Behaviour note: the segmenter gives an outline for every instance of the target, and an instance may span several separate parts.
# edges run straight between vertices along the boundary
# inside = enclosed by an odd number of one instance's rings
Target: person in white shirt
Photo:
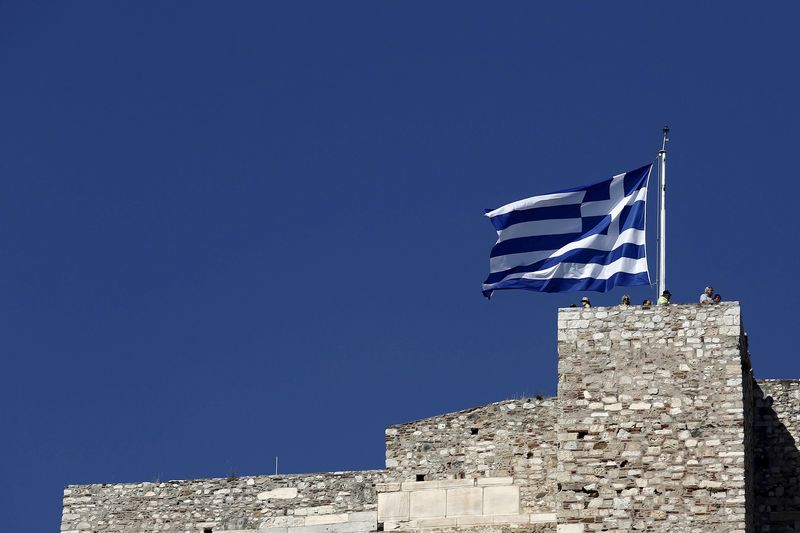
[[[713,287],[707,286],[703,294],[701,294],[699,301],[700,304],[713,304]]]

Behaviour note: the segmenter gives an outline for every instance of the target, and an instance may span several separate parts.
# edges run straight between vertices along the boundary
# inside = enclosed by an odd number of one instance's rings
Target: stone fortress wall
[[[800,451],[797,446],[800,442],[800,380],[759,380],[753,390],[754,419],[753,424],[753,459],[755,475],[754,492],[754,509],[757,531],[800,531]]]
[[[519,488],[521,511],[525,513],[555,513],[557,449],[555,400],[551,398],[511,400],[390,427],[386,431],[386,466],[400,478],[411,480],[422,474],[428,480],[511,477]]]
[[[402,531],[515,533],[612,531],[761,532],[800,531],[800,380],[754,380],[737,302],[715,306],[623,307],[560,310],[558,319],[559,365],[558,397],[505,401],[387,428],[385,470],[105,485],[71,485],[64,492],[61,532],[127,533],[172,532],[211,533],[364,533],[374,531]]]
[[[738,306],[696,306],[644,309],[615,308],[559,312],[559,378],[558,427],[559,451],[558,478],[561,488],[558,494],[559,523],[585,525],[586,531],[654,530],[658,526],[675,530],[746,531],[744,394],[743,382],[751,380],[748,354],[739,343],[741,329]]]
[[[318,533],[335,530],[344,533],[356,533],[373,531],[377,522],[377,505],[376,486],[389,478],[385,470],[370,471],[245,477],[123,484],[72,485],[65,488],[61,531],[132,533],[145,532],[182,532],[203,533],[209,530],[213,532]]]

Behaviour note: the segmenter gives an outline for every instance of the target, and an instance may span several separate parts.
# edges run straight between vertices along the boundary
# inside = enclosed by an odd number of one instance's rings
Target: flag
[[[645,211],[648,181],[652,168],[651,164],[589,186],[570,189],[520,200],[485,212],[497,231],[498,239],[490,253],[490,272],[482,287],[487,299],[496,289],[521,289],[544,292],[590,291],[605,292],[616,286],[646,285],[650,283],[645,246]]]

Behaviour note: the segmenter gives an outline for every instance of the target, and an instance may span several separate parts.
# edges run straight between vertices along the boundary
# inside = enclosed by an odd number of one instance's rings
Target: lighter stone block
[[[483,515],[511,515],[519,513],[519,486],[489,486],[484,488],[484,499]]]
[[[323,524],[310,526],[296,527],[292,527],[288,528],[288,533],[359,533],[371,531],[375,525],[367,522],[344,522],[346,523],[330,524]]]
[[[415,491],[410,493],[410,513],[411,519],[440,517],[444,517],[446,513],[446,491],[442,489]]]
[[[439,527],[456,526],[456,518],[429,518],[427,519],[422,519],[418,521],[417,526],[421,528],[428,527]]]
[[[477,478],[477,485],[481,486],[492,485],[509,485],[513,484],[513,477],[489,477],[485,478]]]
[[[489,516],[484,516],[470,516],[456,517],[456,524],[459,526],[469,526],[487,524],[491,524],[493,517]]]
[[[530,523],[549,523],[557,521],[557,517],[556,513],[532,513],[530,516]]]
[[[440,480],[418,481],[411,481],[403,482],[401,486],[402,490],[407,491],[416,491],[420,490],[457,487],[474,486],[475,482],[474,479],[455,479],[451,480]]]
[[[295,498],[298,494],[297,488],[291,487],[287,487],[285,488],[279,488],[259,493],[256,497],[260,500],[277,499],[290,499]]]
[[[464,488],[448,489],[446,497],[446,514],[448,517],[453,516],[458,516],[481,515],[483,506],[483,489],[479,487],[468,487]]]
[[[530,515],[526,514],[514,514],[512,515],[496,515],[492,517],[492,524],[526,524],[530,522]]]
[[[362,512],[354,512],[348,513],[348,520],[354,522],[359,522],[363,521],[368,522],[377,522],[377,511],[364,511]]]
[[[288,533],[288,527],[268,527],[264,528],[257,529],[257,533]]]
[[[348,514],[333,514],[331,515],[323,515],[309,516],[305,518],[305,525],[307,526],[325,524],[332,524],[339,523],[348,522]]]
[[[389,493],[378,493],[378,516],[377,520],[381,522],[388,521],[401,521],[409,519],[409,492],[391,492]]]
[[[561,524],[557,526],[557,533],[584,533],[585,528],[584,524]]]

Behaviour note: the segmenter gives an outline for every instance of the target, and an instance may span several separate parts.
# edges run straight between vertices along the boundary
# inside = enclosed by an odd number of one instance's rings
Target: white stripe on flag
[[[576,204],[580,204],[585,196],[585,190],[580,191],[557,193],[536,196],[516,201],[498,208],[490,212],[486,213],[486,217],[493,217],[511,212],[511,211],[552,206]]]
[[[521,237],[577,233],[582,231],[582,218],[576,218],[574,219],[561,219],[541,220],[526,222],[515,224],[503,230],[497,231],[499,237],[497,243],[511,239]]]

